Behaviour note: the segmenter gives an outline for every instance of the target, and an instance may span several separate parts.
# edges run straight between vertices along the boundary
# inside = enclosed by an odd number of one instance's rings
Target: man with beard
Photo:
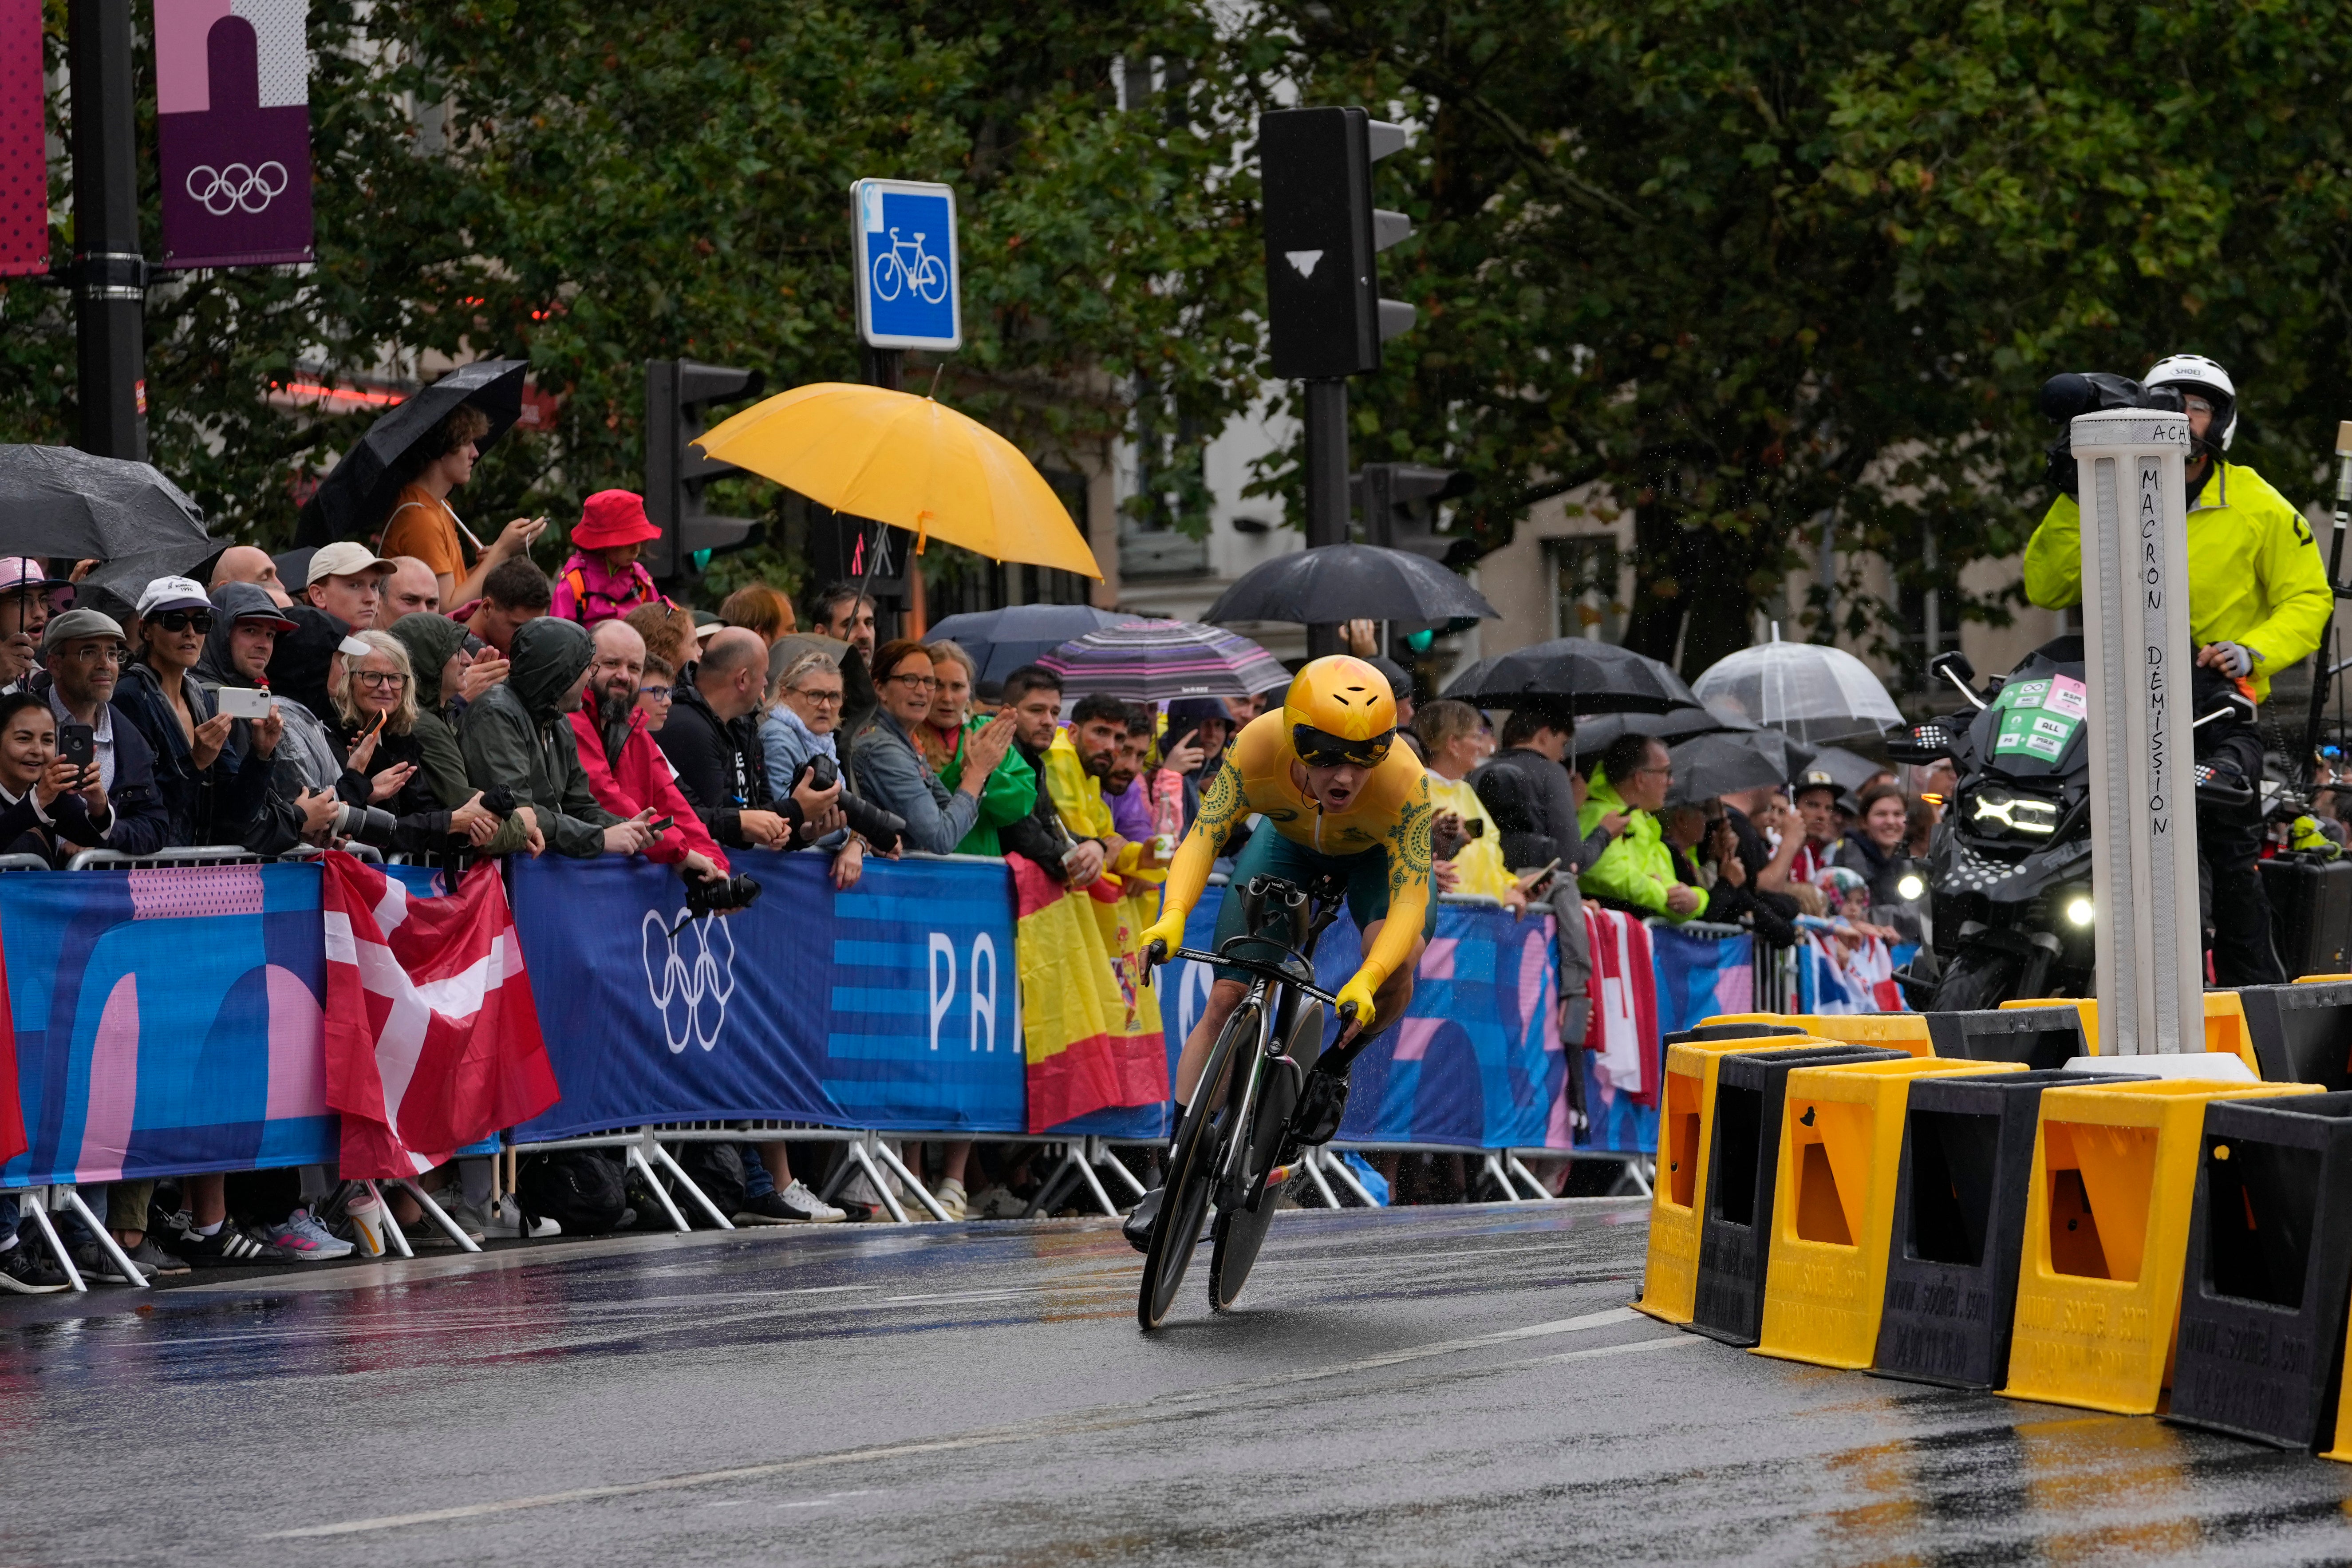
[[[1123,876],[1140,870],[1162,870],[1165,864],[1149,857],[1149,844],[1132,842],[1118,833],[1104,787],[1128,734],[1129,705],[1117,698],[1091,693],[1076,704],[1069,725],[1055,739],[1044,761],[1047,787],[1064,826],[1081,845],[1093,844],[1102,852],[1102,871]]]
[[[644,672],[645,647],[642,637],[623,620],[606,619],[593,627],[590,680],[580,707],[569,715],[580,760],[595,799],[615,816],[633,816],[648,809],[656,818],[669,817],[674,825],[655,837],[646,855],[655,862],[679,865],[682,874],[698,879],[727,873],[728,860],[682,792],[646,726],[637,698]]]

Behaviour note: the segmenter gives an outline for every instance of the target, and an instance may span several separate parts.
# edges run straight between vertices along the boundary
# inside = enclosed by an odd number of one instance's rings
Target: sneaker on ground
[[[332,1235],[307,1208],[296,1208],[283,1222],[261,1228],[261,1238],[304,1261],[325,1261],[345,1258],[355,1250],[353,1244]]]
[[[945,1178],[940,1183],[933,1194],[940,1206],[951,1221],[962,1221],[968,1217],[968,1196],[963,1182],[954,1178]]]
[[[967,1199],[966,1207],[967,1217],[992,1219],[1017,1218],[1026,1212],[1026,1203],[1000,1184],[986,1188]]]
[[[226,1222],[211,1237],[203,1236],[192,1226],[174,1237],[171,1246],[182,1258],[196,1268],[293,1262],[295,1255],[279,1247],[251,1236],[233,1222]]]
[[[487,1217],[484,1226],[486,1237],[522,1238],[526,1234],[523,1215],[513,1194],[506,1194],[499,1199],[492,1213]],[[536,1217],[531,1220],[527,1234],[530,1238],[539,1239],[562,1235],[562,1227],[558,1222],[543,1217]]]
[[[0,1255],[0,1289],[20,1294],[49,1293],[65,1289],[68,1282],[61,1269],[44,1247],[28,1242],[20,1237],[17,1244]]]
[[[754,1224],[840,1223],[847,1218],[845,1211],[820,1201],[802,1181],[796,1179],[784,1189],[765,1194],[747,1204],[744,1213],[734,1216],[740,1221]]]
[[[478,1245],[484,1241],[488,1234],[491,1216],[487,1208],[461,1200],[453,1204],[445,1202],[443,1206],[453,1221]]]
[[[129,1285],[135,1282],[116,1263],[111,1255],[96,1241],[86,1239],[71,1248],[75,1265],[87,1282]],[[146,1271],[139,1269],[136,1260],[132,1258],[131,1267],[142,1281],[146,1277]]]
[[[137,1246],[125,1249],[131,1261],[139,1267],[151,1278],[188,1276],[192,1271],[189,1265],[159,1247],[153,1233],[145,1234]]]

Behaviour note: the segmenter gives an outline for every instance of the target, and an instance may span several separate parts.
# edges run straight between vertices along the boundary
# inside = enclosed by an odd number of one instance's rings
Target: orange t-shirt
[[[402,489],[386,527],[380,550],[385,557],[412,556],[424,562],[436,574],[462,581],[467,571],[460,544],[456,516],[445,501],[429,494],[419,486],[412,485]]]

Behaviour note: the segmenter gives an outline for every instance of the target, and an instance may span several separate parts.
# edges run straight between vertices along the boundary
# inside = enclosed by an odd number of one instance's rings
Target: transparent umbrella
[[[1902,722],[1902,713],[1876,676],[1857,657],[1830,646],[1774,640],[1727,656],[1705,671],[1694,684],[1696,694],[1716,712],[1735,714],[1813,743],[1880,735],[1888,726]]]

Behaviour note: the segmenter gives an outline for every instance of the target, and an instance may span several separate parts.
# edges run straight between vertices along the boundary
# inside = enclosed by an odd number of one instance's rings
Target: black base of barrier
[[[1911,1086],[1896,1185],[1895,1211],[1881,1325],[1871,1371],[1879,1375],[1966,1389],[1996,1388],[2005,1384],[2041,1097],[2046,1088],[2119,1080],[2039,1069],[1994,1076],[1921,1078]],[[1937,1017],[1990,1017],[1979,1015],[1930,1015],[1932,1031]]]
[[[2242,987],[2239,993],[2250,1037],[2263,1081],[2316,1083],[2334,1090],[2352,1089],[2352,981]]]
[[[2352,1272],[2352,1091],[2286,1099],[2214,1101],[2206,1110],[2195,1207],[2192,1211],[2169,1415],[2176,1421],[2295,1448],[2327,1443],[2335,1424]]]
[[[2078,1011],[2070,1005],[1927,1014],[1926,1017],[1935,1056],[1943,1058],[2018,1062],[2033,1070],[2057,1069],[2075,1057],[2089,1054]]]
[[[1701,1227],[1691,1331],[1742,1348],[1757,1344],[1760,1330],[1787,1078],[1797,1068],[1835,1063],[1907,1058],[1909,1053],[1886,1048],[1832,1044],[1725,1058],[1718,1071],[1711,1141],[1710,1174]]]
[[[1804,1036],[1808,1031],[1798,1026],[1755,1023],[1727,1023],[1700,1026],[1690,1029],[1668,1033],[1664,1037],[1663,1046],[1667,1048],[1678,1044],[1743,1038],[1767,1038]]]

